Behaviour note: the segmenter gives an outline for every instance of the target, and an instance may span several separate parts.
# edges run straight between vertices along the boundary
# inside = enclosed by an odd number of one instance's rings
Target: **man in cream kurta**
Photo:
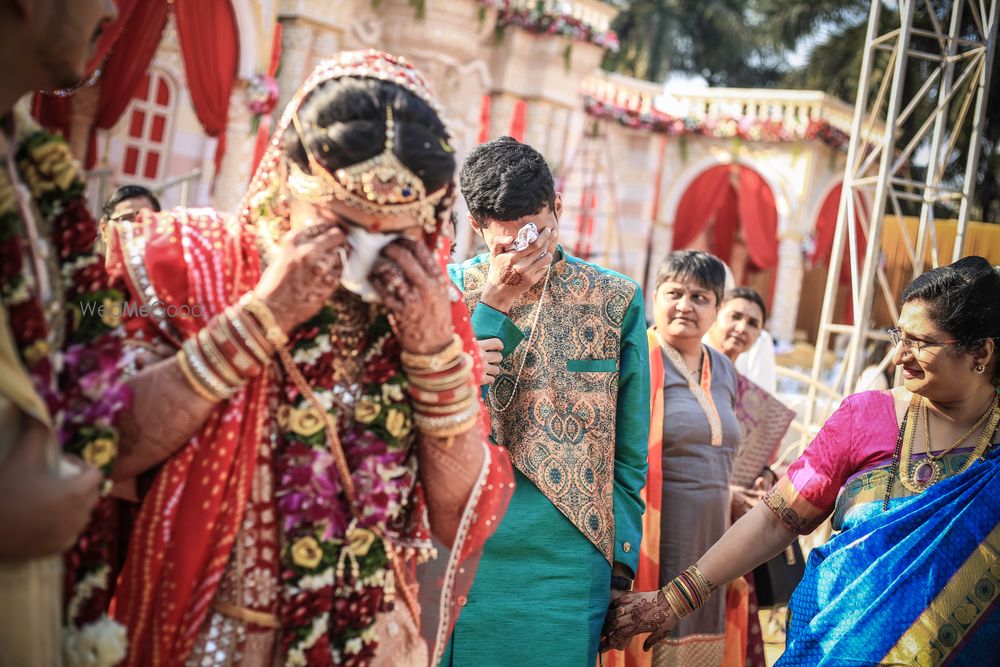
[[[505,137],[475,149],[462,169],[462,188],[475,223],[492,251],[450,268],[451,279],[463,292],[477,339],[499,338],[503,347],[499,373],[485,397],[490,411],[493,441],[509,449],[514,463],[517,486],[507,514],[496,534],[487,542],[478,571],[442,665],[471,666],[534,664],[578,666],[594,664],[601,628],[613,589],[627,589],[637,567],[643,507],[639,494],[645,479],[649,408],[648,359],[642,291],[631,279],[566,254],[555,242],[561,203],[545,161],[532,148]],[[541,236],[523,251],[511,250],[512,239],[525,223],[533,221]]]

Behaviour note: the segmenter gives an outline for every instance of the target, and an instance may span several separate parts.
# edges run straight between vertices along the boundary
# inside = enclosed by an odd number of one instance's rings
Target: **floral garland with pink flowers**
[[[497,9],[496,35],[501,39],[507,26],[513,26],[534,34],[562,36],[572,40],[596,45],[613,52],[619,51],[619,38],[613,29],[602,30],[571,15],[554,9],[543,2],[539,2],[515,5],[511,0],[481,0],[484,9]]]
[[[739,118],[729,117],[681,118],[656,110],[645,112],[614,104],[588,95],[584,99],[585,110],[591,116],[599,119],[610,120],[629,128],[677,136],[701,136],[740,139],[748,141],[777,142],[789,142],[807,140],[816,140],[836,150],[846,150],[850,136],[824,120],[811,120],[807,123],[791,126],[782,121],[747,117]]]
[[[321,406],[314,405],[291,380],[285,387],[278,413],[277,498],[283,536],[282,563],[282,641],[287,665],[363,667],[375,656],[378,640],[374,630],[376,616],[401,602],[400,585],[386,551],[386,537],[422,562],[433,555],[424,502],[417,481],[414,444],[417,439],[400,363],[400,349],[385,314],[341,291],[336,304],[328,305],[298,330],[290,344],[293,360]],[[325,420],[319,409],[327,410],[335,420],[357,497],[355,509],[349,506],[325,432]]]
[[[120,380],[122,330],[117,315],[123,294],[109,285],[102,256],[95,250],[97,227],[83,200],[85,181],[63,138],[38,129],[25,115],[16,116],[16,129],[24,132],[14,157],[16,171],[30,192],[38,234],[36,255],[45,259],[44,271],[54,297],[49,304],[42,301],[25,222],[16,192],[5,169],[0,170],[0,300],[6,310],[14,341],[36,389],[45,401],[62,448],[109,474],[117,453],[118,436],[115,424],[118,415],[131,404],[131,392]],[[110,593],[115,532],[115,501],[102,498],[80,540],[66,555],[64,660],[66,664],[113,665],[124,656],[124,630],[105,616]]]

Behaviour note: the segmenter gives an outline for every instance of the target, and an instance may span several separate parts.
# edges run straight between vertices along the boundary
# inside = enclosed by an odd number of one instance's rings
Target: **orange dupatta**
[[[647,481],[640,494],[646,507],[643,517],[643,533],[638,570],[634,583],[634,590],[641,591],[657,590],[661,585],[659,574],[659,554],[661,530],[662,493],[656,492],[662,490],[662,426],[664,415],[664,363],[660,349],[659,336],[653,326],[647,330],[647,341],[649,346],[651,415],[648,442],[648,466]],[[642,645],[649,633],[643,633],[634,637],[623,651],[609,651],[600,658],[603,667],[652,667],[653,651],[644,651]],[[701,387],[711,399],[711,363],[704,363],[701,375]],[[723,665],[728,663],[731,655],[728,651]]]
[[[662,484],[662,436],[663,426],[649,429],[648,444],[648,464],[647,481],[640,494],[646,506],[643,516],[643,529],[638,569],[634,583],[634,589],[643,591],[659,589],[659,554],[662,493],[658,493]],[[655,328],[651,327],[647,331],[650,366],[650,425],[662,424],[664,409],[664,364]],[[635,636],[624,651],[610,650],[600,658],[604,667],[651,667],[652,652],[643,651],[642,644],[647,634]]]

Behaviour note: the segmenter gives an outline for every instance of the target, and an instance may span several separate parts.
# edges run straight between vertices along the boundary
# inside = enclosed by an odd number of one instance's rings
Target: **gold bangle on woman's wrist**
[[[287,336],[278,324],[277,320],[269,306],[263,301],[255,297],[252,292],[248,292],[240,300],[240,305],[256,319],[263,329],[267,340],[274,348],[283,347],[288,341]]]
[[[707,579],[697,566],[693,565],[672,580],[661,589],[668,604],[678,618],[683,618],[697,610],[707,602],[716,587]]]
[[[176,356],[179,368],[188,384],[194,392],[204,399],[213,403],[219,403],[224,397],[215,394],[198,378],[192,369],[187,356],[186,352],[183,348]]]
[[[423,370],[435,372],[445,369],[463,354],[463,341],[457,334],[453,334],[450,343],[442,350],[433,354],[421,354],[405,351],[401,351],[401,362],[405,368],[418,371]]]

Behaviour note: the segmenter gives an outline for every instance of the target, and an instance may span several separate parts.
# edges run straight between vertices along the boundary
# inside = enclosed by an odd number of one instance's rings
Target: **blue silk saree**
[[[842,488],[834,514],[834,527],[843,531],[810,554],[806,574],[791,600],[787,647],[777,667],[860,665],[1000,665],[1000,614],[996,613],[1000,590],[1000,451],[995,445],[991,453],[964,472],[958,473],[969,452],[956,452],[944,458],[945,478],[922,493],[913,495],[895,479],[887,511],[882,508],[890,466],[884,465],[853,475]]]

